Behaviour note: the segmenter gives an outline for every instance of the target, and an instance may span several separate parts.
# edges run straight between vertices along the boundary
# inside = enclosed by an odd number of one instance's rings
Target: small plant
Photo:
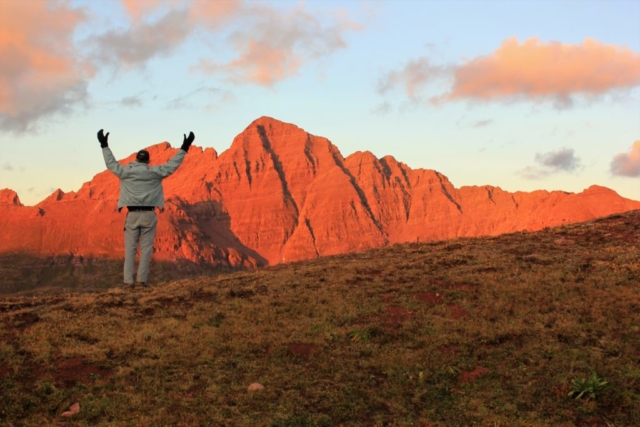
[[[55,384],[50,381],[46,380],[39,384],[38,390],[42,396],[47,396],[53,394],[56,390]]]
[[[348,335],[351,341],[356,342],[369,342],[374,332],[373,328],[367,327],[359,330],[358,328],[351,330]]]
[[[608,383],[594,372],[592,372],[590,376],[586,379],[580,377],[572,380],[573,390],[568,393],[568,396],[579,399],[585,396],[585,395],[592,399],[596,399],[597,395],[602,392],[604,388]]]

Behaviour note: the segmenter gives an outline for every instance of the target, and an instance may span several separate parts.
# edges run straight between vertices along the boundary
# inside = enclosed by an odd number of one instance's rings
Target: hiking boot
[[[124,283],[122,287],[123,289],[128,290],[133,290],[134,288],[134,283]]]
[[[149,287],[149,285],[145,282],[136,282],[136,285],[143,288],[144,289],[148,289]]]

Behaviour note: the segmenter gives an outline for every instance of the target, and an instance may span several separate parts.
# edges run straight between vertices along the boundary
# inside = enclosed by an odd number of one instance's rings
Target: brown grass
[[[531,233],[405,245],[272,267],[261,270],[169,282],[148,290],[78,293],[61,296],[6,298],[0,302],[0,424],[7,425],[195,426],[200,425],[258,426],[407,425],[437,426],[478,425],[527,426],[640,426],[640,211],[591,222]],[[568,396],[576,378],[588,378],[593,372],[608,383],[592,397],[576,399]],[[59,415],[77,401],[81,412],[68,419]],[[247,393],[247,387],[257,381],[266,389]]]

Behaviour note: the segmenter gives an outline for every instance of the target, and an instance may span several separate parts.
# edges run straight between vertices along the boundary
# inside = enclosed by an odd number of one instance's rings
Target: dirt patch
[[[457,380],[462,383],[473,383],[479,378],[489,373],[491,371],[487,368],[482,366],[476,366],[475,370],[469,371],[465,371],[460,374]]]
[[[386,322],[391,326],[398,326],[408,319],[413,314],[409,310],[403,307],[397,306],[390,306],[385,309],[386,315]]]
[[[92,382],[98,379],[105,379],[112,375],[112,370],[93,365],[87,364],[85,359],[81,357],[73,357],[75,358],[64,359],[60,361],[54,369],[53,374],[56,383],[61,384],[67,387],[72,387],[78,383],[88,385]]]
[[[460,319],[465,318],[469,316],[469,313],[463,309],[463,308],[456,304],[451,304],[446,307],[449,311],[450,317],[457,320]]]
[[[414,297],[423,302],[429,305],[435,305],[441,303],[443,300],[443,295],[439,293],[435,292],[425,292],[423,293],[415,294]]]
[[[320,349],[316,345],[312,344],[297,343],[293,343],[286,346],[289,353],[295,356],[300,356],[305,358],[309,358],[314,355],[319,353]]]
[[[0,362],[0,380],[3,380],[11,374],[11,372],[10,368],[6,363]]]

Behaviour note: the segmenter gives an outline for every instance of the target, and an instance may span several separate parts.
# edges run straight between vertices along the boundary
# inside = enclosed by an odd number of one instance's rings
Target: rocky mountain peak
[[[23,206],[21,202],[17,193],[10,189],[6,188],[0,190],[0,205]]]
[[[640,208],[640,202],[629,200],[604,187],[593,186],[578,194],[560,191],[508,192],[491,185],[455,187],[444,174],[432,169],[412,169],[390,156],[379,158],[367,151],[353,153],[345,158],[328,139],[310,134],[297,126],[268,117],[259,117],[234,138],[230,148],[218,155],[214,149],[192,146],[180,168],[164,182],[166,210],[160,215],[154,257],[159,260],[184,260],[226,267],[264,265],[360,250],[397,243],[498,234],[572,223]],[[0,209],[0,225],[4,238],[0,240],[0,252],[20,250],[41,254],[60,253],[122,257],[122,225],[126,214],[116,212],[119,184],[117,177],[105,169],[83,185],[77,193],[57,190],[36,208],[23,207],[14,190],[0,190],[0,204],[14,206],[10,209]],[[178,151],[168,141],[148,147],[152,165],[168,161]],[[135,152],[120,161],[125,164],[134,160]],[[115,145],[111,148],[116,154],[125,150]],[[207,138],[198,134],[199,142]]]

